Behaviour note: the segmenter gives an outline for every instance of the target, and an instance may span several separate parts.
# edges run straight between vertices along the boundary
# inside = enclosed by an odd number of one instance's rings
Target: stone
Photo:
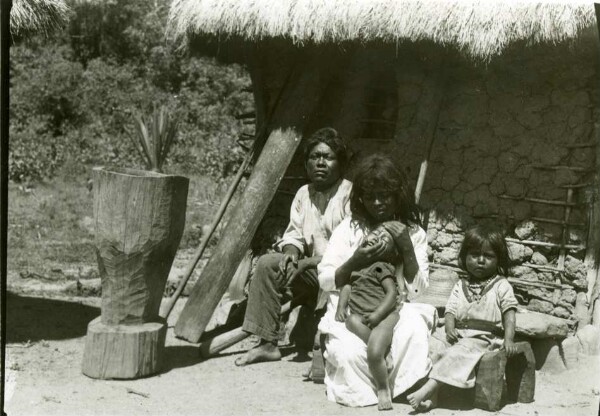
[[[577,292],[573,289],[563,289],[561,295],[560,300],[573,305],[575,303],[577,296]]]
[[[540,312],[546,314],[550,314],[554,308],[553,304],[551,302],[537,299],[531,299],[528,305],[527,304],[527,309],[531,311]]]
[[[537,229],[537,225],[532,221],[524,221],[516,225],[514,232],[517,237],[522,240],[528,240],[532,238],[535,234]]]
[[[531,272],[530,268],[525,266],[517,265],[518,266],[513,266],[511,269],[511,274],[516,277],[520,277],[525,275]]]
[[[586,278],[581,278],[574,280],[570,283],[576,288],[582,290],[586,290],[588,286],[588,282],[587,282]]]
[[[521,263],[528,259],[532,256],[533,252],[531,248],[524,245],[512,242],[508,242],[509,255],[511,262],[516,263]]]
[[[541,288],[533,287],[535,288],[528,288],[527,291],[529,294],[535,297],[541,297],[545,299],[552,299],[553,295],[553,291],[551,289]]]
[[[458,257],[458,251],[454,249],[448,248],[444,248],[439,252],[434,252],[434,261],[438,263],[445,264],[456,264]]]
[[[566,320],[530,310],[525,310],[520,307],[516,314],[516,332],[527,337],[538,339],[543,338],[565,338],[568,334],[568,325]]]
[[[544,265],[548,264],[548,261],[546,257],[541,253],[537,251],[534,251],[531,258],[531,263],[539,265]]]
[[[551,312],[552,315],[561,318],[567,319],[571,317],[571,313],[566,307],[559,305],[554,308]]]
[[[514,197],[522,197],[524,196],[526,192],[526,188],[525,183],[521,180],[513,180],[515,179],[505,183],[506,191],[507,195]]]
[[[568,254],[565,259],[565,276],[571,280],[581,279],[581,278],[585,279],[587,275],[587,268],[584,262]]]
[[[577,331],[576,336],[581,344],[582,346],[582,353],[590,355],[596,355],[600,354],[600,329],[593,325],[586,325]]]
[[[519,164],[520,160],[520,156],[514,153],[510,152],[506,152],[501,154],[498,160],[498,165],[501,170],[507,173],[511,173],[516,169]]]
[[[434,241],[437,241],[438,231],[435,227],[429,226],[427,230],[427,240],[430,246]]]
[[[460,227],[455,220],[450,220],[444,224],[444,229],[449,232],[453,233],[457,233],[462,231]]]
[[[579,360],[579,357],[582,350],[582,346],[579,339],[575,336],[570,336],[562,341],[560,345],[560,350],[562,351],[562,355],[566,368],[572,368],[576,365]]]
[[[532,208],[531,204],[525,201],[518,201],[512,205],[512,212],[515,218],[519,219],[523,219],[529,217],[531,212],[531,208]]]
[[[440,232],[436,240],[437,246],[441,248],[450,246],[450,245],[453,241],[453,239],[452,235],[445,232]]]
[[[576,294],[575,305],[573,314],[573,318],[577,320],[578,326],[580,328],[590,323],[589,307],[589,303],[585,292],[582,291]]]
[[[540,339],[533,340],[531,344],[534,353],[536,364],[536,369],[555,374],[562,372],[567,369],[560,354],[560,348],[558,343],[555,339],[548,338]]]

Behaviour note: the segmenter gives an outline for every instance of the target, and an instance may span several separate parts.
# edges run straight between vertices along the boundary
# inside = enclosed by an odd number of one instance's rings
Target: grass
[[[8,236],[8,281],[20,277],[42,280],[66,280],[68,272],[84,268],[94,270],[97,274],[97,266],[94,248],[93,191],[89,189],[86,179],[64,178],[27,187],[13,183],[9,183]],[[213,216],[218,209],[222,196],[226,191],[230,181],[216,181],[210,177],[197,176],[190,178],[185,228],[179,249],[194,249],[199,245],[204,228],[212,222]],[[210,255],[209,249],[204,256]],[[215,234],[219,235],[219,228]]]

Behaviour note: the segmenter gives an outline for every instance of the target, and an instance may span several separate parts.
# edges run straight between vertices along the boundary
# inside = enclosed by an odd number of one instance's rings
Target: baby
[[[395,267],[391,262],[399,256],[392,236],[383,226],[379,226],[365,237],[362,246],[372,246],[381,242],[385,243],[385,250],[382,258],[387,261],[378,261],[359,271],[352,273],[351,284],[344,285],[341,290],[336,315],[336,321],[345,322],[347,328],[363,340],[367,346],[367,355],[369,366],[377,387],[378,403],[378,410],[388,410],[392,408],[387,366],[385,360],[387,354],[390,347],[394,328],[399,319],[398,288],[395,275]]]

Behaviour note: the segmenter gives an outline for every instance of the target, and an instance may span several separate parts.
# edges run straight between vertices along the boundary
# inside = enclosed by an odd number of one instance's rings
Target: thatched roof
[[[541,2],[505,0],[325,0],[174,0],[171,7],[169,25],[170,34],[180,39],[191,33],[203,35],[236,36],[255,41],[270,37],[286,37],[297,43],[312,42],[318,43],[354,40],[362,42],[377,40],[389,42],[429,40],[441,44],[454,46],[479,59],[487,60],[492,56],[500,53],[511,43],[516,41],[537,42],[559,42],[579,36],[583,29],[595,24],[593,1],[562,1]]]
[[[65,23],[67,16],[68,8],[63,0],[13,0],[10,16],[10,31],[13,36],[22,35],[28,33],[38,32],[46,34]]]

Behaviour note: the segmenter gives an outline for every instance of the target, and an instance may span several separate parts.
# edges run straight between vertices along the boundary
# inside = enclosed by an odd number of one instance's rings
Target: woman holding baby
[[[344,219],[334,231],[318,268],[318,278],[321,289],[329,292],[326,312],[319,325],[325,350],[326,370],[325,381],[328,399],[349,406],[364,406],[378,403],[380,410],[391,409],[391,399],[403,393],[428,374],[432,364],[428,356],[428,337],[434,325],[436,313],[433,306],[409,302],[428,286],[427,237],[422,228],[413,193],[404,174],[388,156],[372,155],[361,161],[356,168],[350,200],[351,216]]]

